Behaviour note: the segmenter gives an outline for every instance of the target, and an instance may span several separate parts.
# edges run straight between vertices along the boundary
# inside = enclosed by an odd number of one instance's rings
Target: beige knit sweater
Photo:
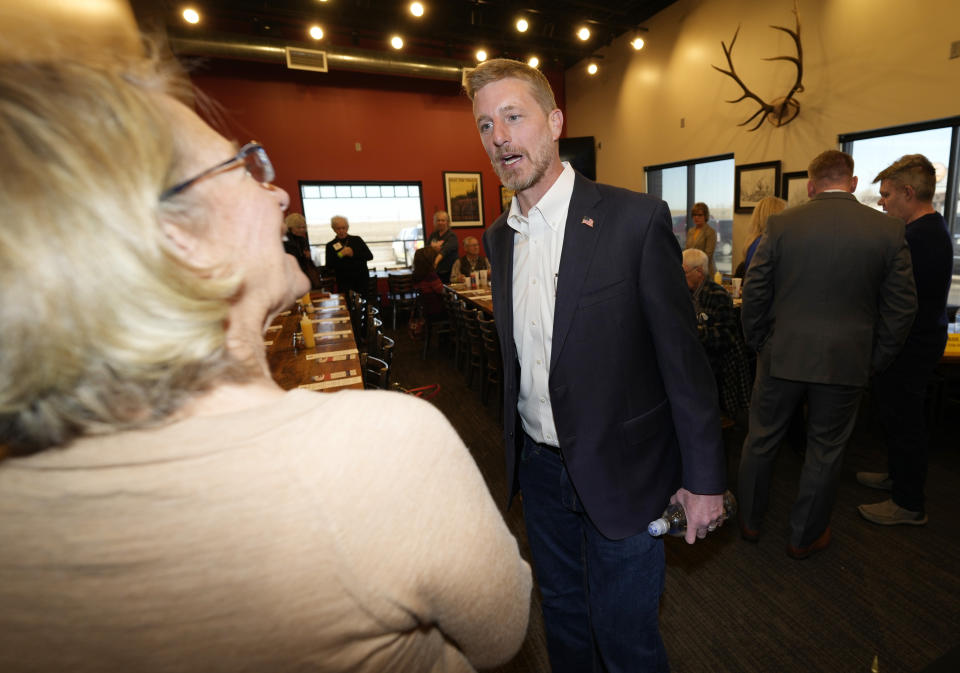
[[[279,672],[288,671],[467,671],[508,661],[525,638],[532,577],[465,447],[449,423],[430,405],[399,393],[346,391],[330,395],[293,390],[269,405],[239,413],[189,419],[161,429],[80,440],[67,448],[0,462],[0,671],[117,671]]]

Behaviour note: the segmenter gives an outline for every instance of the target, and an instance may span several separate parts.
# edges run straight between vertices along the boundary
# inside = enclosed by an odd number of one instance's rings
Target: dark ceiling
[[[405,53],[460,61],[469,65],[477,48],[483,46],[491,57],[510,57],[524,60],[536,54],[543,64],[567,69],[622,34],[642,29],[643,22],[676,0],[621,0],[613,2],[564,0],[528,0],[521,2],[502,0],[422,0],[427,10],[422,18],[414,18],[409,10],[411,0],[198,0],[193,5],[204,19],[197,25],[187,25],[179,15],[189,0],[133,1],[133,6],[142,22],[162,23],[173,36],[199,38],[239,36],[248,39],[271,39],[324,50],[335,46],[396,53],[387,45],[391,34],[403,35]],[[323,26],[325,39],[314,43],[305,33],[313,22]],[[593,34],[587,42],[581,42],[574,33],[585,24]],[[531,24],[526,33],[519,33],[513,25],[521,15]]]

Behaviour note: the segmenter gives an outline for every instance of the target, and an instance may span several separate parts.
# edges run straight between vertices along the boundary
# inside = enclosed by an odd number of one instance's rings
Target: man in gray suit
[[[854,426],[861,394],[872,372],[883,370],[894,359],[909,332],[916,309],[916,294],[903,222],[860,204],[852,194],[857,184],[851,156],[833,149],[817,156],[809,166],[808,203],[771,217],[744,281],[742,319],[747,344],[758,352],[757,372],[750,410],[749,431],[743,447],[739,476],[742,537],[756,542],[765,510],[776,452],[796,408],[805,397],[808,403],[807,448],[796,499],[790,517],[791,534],[786,554],[800,560],[830,544],[829,518],[835,498],[843,451]]]

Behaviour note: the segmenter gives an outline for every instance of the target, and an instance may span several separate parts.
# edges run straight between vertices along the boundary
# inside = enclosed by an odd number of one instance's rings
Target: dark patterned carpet
[[[855,433],[846,454],[837,503],[832,519],[833,541],[829,549],[802,562],[785,556],[788,512],[796,489],[801,460],[799,451],[788,443],[780,452],[764,533],[758,545],[741,541],[734,525],[728,525],[692,547],[675,538],[667,540],[667,584],[661,607],[661,628],[674,673],[846,673],[870,671],[875,656],[881,673],[959,670],[960,620],[960,444],[960,405],[955,390],[948,396],[932,445],[927,489],[929,524],[924,527],[882,527],[862,521],[856,510],[857,504],[882,500],[884,494],[860,486],[853,477],[858,470],[884,470],[884,453],[868,397],[864,402]],[[432,350],[427,360],[420,360],[420,342],[413,342],[402,329],[388,334],[398,339],[392,378],[406,386],[441,383],[441,390],[433,402],[453,423],[472,452],[498,504],[504,506],[505,478],[496,402],[481,405],[478,380],[468,389],[463,374],[456,370],[448,354]],[[535,594],[528,636],[520,654],[499,673],[549,672],[538,599]],[[745,429],[739,424],[725,433],[731,488],[735,488],[736,470]],[[521,510],[517,503],[504,515],[529,559]]]

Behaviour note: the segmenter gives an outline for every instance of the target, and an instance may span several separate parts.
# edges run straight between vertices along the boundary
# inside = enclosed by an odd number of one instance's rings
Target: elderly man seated
[[[732,419],[749,406],[750,391],[751,385],[749,359],[740,328],[740,323],[729,294],[722,286],[709,279],[709,259],[703,251],[696,249],[683,250],[682,264],[688,286],[690,290],[697,319],[698,333],[716,378],[721,410],[725,413],[724,425],[732,425]]]
[[[464,239],[463,244],[465,254],[456,260],[452,266],[450,280],[454,283],[459,283],[463,282],[470,277],[472,271],[489,270],[489,263],[487,259],[480,255],[480,245],[478,241],[475,237],[469,236]]]

